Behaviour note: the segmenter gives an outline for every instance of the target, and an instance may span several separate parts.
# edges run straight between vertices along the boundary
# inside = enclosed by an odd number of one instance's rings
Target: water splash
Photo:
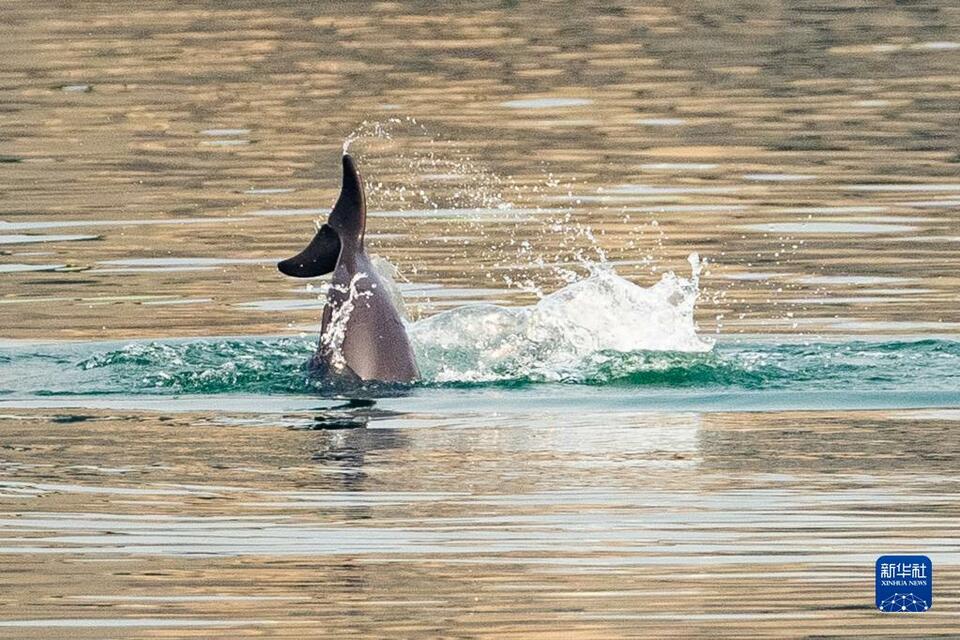
[[[505,192],[509,190],[518,191],[512,183],[486,168],[451,143],[430,132],[425,126],[412,117],[395,117],[380,121],[364,121],[345,138],[342,149],[346,154],[355,143],[361,143],[365,154],[364,163],[372,168],[367,173],[372,176],[395,176],[367,182],[367,196],[372,205],[403,209],[408,207],[509,209],[514,206]],[[424,189],[420,182],[432,183],[432,188]]]
[[[413,324],[410,333],[425,379],[435,383],[504,381],[509,380],[577,382],[589,381],[601,370],[617,371],[617,375],[627,375],[631,372],[613,364],[624,356],[647,352],[704,353],[712,348],[713,342],[698,335],[694,318],[700,263],[697,255],[691,255],[693,274],[688,280],[668,272],[653,286],[641,287],[619,276],[607,265],[593,265],[591,275],[542,298],[534,306],[509,308],[492,305],[472,305],[441,313]]]
[[[358,283],[370,277],[365,273],[359,272],[354,274],[349,283],[345,286],[330,284],[328,287],[346,296],[342,303],[335,307],[331,307],[330,321],[321,335],[319,343],[321,352],[329,356],[329,363],[334,372],[341,373],[345,371],[347,365],[342,347],[346,334],[347,325],[356,303],[357,299],[373,296],[372,292],[358,290]]]
[[[491,270],[484,275],[491,283],[532,293],[540,299],[544,296],[544,285],[573,283],[591,272],[593,264],[607,262],[607,253],[590,225],[574,218],[575,210],[568,208],[544,216],[541,212],[532,218],[524,213],[528,198],[541,203],[543,195],[565,190],[572,196],[572,183],[566,185],[542,163],[530,163],[523,178],[517,179],[473,159],[453,142],[444,139],[413,118],[395,117],[380,121],[364,121],[344,141],[344,151],[362,141],[363,161],[369,175],[381,178],[367,183],[368,200],[374,209],[382,205],[395,212],[408,209],[459,210],[465,214],[447,222],[452,226],[462,226],[466,229],[445,232],[451,236],[469,236],[493,262]],[[531,232],[520,227],[539,226],[534,235],[550,239],[540,247],[517,239]],[[515,212],[515,220],[497,218],[496,227],[490,227],[490,211]],[[642,236],[645,225],[640,223],[638,233]],[[654,264],[654,256],[648,255],[647,262]]]
[[[387,259],[375,254],[370,254],[370,261],[393,304],[403,320],[409,321],[410,317],[404,301],[402,293],[396,281],[399,279],[407,281],[396,266]]]
[[[427,133],[426,128],[418,124],[415,118],[408,117],[396,117],[381,121],[371,121],[365,120],[349,134],[345,138],[342,147],[342,153],[346,155],[355,141],[364,139],[373,140],[392,140],[397,130],[404,130],[408,132],[412,129],[423,135]]]

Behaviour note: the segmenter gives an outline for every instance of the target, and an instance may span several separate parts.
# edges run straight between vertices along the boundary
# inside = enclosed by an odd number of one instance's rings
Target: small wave
[[[516,330],[529,322],[530,309],[504,309],[480,305],[459,310],[453,323],[444,320],[442,333],[435,327],[418,336],[418,355],[424,375],[421,387],[511,387],[553,383],[641,389],[715,391],[733,390],[850,391],[915,390],[956,392],[960,387],[960,342],[943,340],[793,344],[719,343],[708,351],[594,349],[592,343],[575,357],[562,345],[565,338],[548,342],[532,341]],[[310,394],[325,390],[309,379],[304,366],[316,347],[315,339],[254,338],[153,341],[106,348],[103,343],[80,343],[5,349],[6,362],[0,362],[0,387],[7,395],[194,394],[235,394],[268,395]],[[458,326],[471,328],[468,335],[454,329]]]
[[[159,342],[133,343],[116,350],[95,354],[78,362],[76,366],[81,370],[106,373],[108,380],[92,378],[101,387],[110,382],[119,383],[118,392],[148,392],[153,389],[182,393],[215,393],[234,392],[257,393],[286,393],[307,391],[311,388],[305,372],[304,364],[313,351],[314,343],[290,339],[262,340],[204,340],[175,343]]]

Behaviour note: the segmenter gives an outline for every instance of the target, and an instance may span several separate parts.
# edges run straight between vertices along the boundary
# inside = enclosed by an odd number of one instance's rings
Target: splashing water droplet
[[[342,348],[349,320],[358,299],[371,296],[373,292],[367,291],[360,291],[357,286],[360,281],[368,278],[367,273],[359,272],[354,274],[347,286],[330,285],[330,288],[346,296],[344,300],[339,305],[331,307],[331,314],[329,323],[320,337],[320,349],[323,354],[328,357],[331,368],[336,372],[343,372],[346,366],[346,360]]]
[[[714,342],[698,335],[693,315],[698,292],[699,258],[690,256],[696,273],[688,280],[666,272],[654,286],[640,287],[619,276],[609,267],[596,265],[589,276],[565,286],[529,307],[508,308],[491,305],[471,305],[439,314],[411,325],[411,336],[426,379],[436,382],[477,382],[518,379],[548,381],[584,381],[596,376],[598,367],[614,366],[613,376],[623,374],[615,365],[626,355],[652,351],[698,353],[709,351]]]

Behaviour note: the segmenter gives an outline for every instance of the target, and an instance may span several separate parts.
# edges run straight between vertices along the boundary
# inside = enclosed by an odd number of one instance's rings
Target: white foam
[[[693,314],[698,293],[699,259],[695,254],[690,257],[693,274],[688,280],[669,272],[651,287],[639,286],[617,275],[609,266],[597,267],[589,277],[568,285],[528,307],[504,307],[488,304],[471,305],[444,312],[413,324],[409,331],[426,379],[435,382],[475,382],[516,379],[555,380],[577,380],[585,377],[619,354],[646,351],[703,352],[712,349],[712,341],[698,336]]]

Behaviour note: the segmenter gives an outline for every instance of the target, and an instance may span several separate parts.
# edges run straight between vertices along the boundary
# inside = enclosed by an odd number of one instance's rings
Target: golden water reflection
[[[350,8],[275,3],[269,7],[84,4],[65,10],[25,2],[4,8],[13,29],[1,42],[4,88],[0,222],[0,324],[9,338],[68,338],[270,333],[313,326],[318,315],[312,307],[269,313],[248,302],[315,300],[278,274],[269,263],[299,247],[336,193],[339,148],[351,131],[366,134],[352,143],[372,187],[372,207],[390,215],[373,218],[370,242],[413,282],[463,290],[457,301],[530,301],[531,295],[506,283],[531,279],[548,291],[561,283],[553,266],[572,260],[578,248],[595,261],[601,249],[619,272],[645,284],[667,269],[687,270],[685,257],[694,250],[711,261],[698,314],[703,330],[728,332],[956,333],[955,303],[960,190],[956,117],[960,38],[958,12],[947,3],[897,6],[852,0],[841,10],[769,2],[649,5],[490,3],[437,10],[431,5],[379,3]],[[897,287],[809,283],[816,276],[903,278]],[[117,261],[184,258],[184,265],[118,265]],[[421,295],[412,306],[422,315],[445,307]],[[520,209],[507,216],[496,214],[503,205]],[[429,215],[434,206],[459,213]]]
[[[99,410],[67,416],[20,410],[4,417],[4,479],[0,485],[0,549],[3,626],[17,637],[47,637],[62,625],[79,637],[162,635],[182,626],[208,637],[400,634],[421,637],[454,634],[485,636],[574,634],[582,637],[726,635],[823,635],[842,623],[864,637],[905,632],[933,635],[953,628],[956,598],[957,448],[950,443],[957,417],[937,412],[730,414],[647,414],[616,421],[584,417],[576,424],[539,424],[525,420],[418,428],[415,416],[376,419],[368,427],[317,431],[304,428],[309,414],[287,416],[298,428],[239,426],[221,414],[126,415]],[[919,549],[936,558],[936,607],[922,617],[881,616],[872,610],[873,562],[878,554]],[[935,456],[916,443],[932,439],[945,444]]]

